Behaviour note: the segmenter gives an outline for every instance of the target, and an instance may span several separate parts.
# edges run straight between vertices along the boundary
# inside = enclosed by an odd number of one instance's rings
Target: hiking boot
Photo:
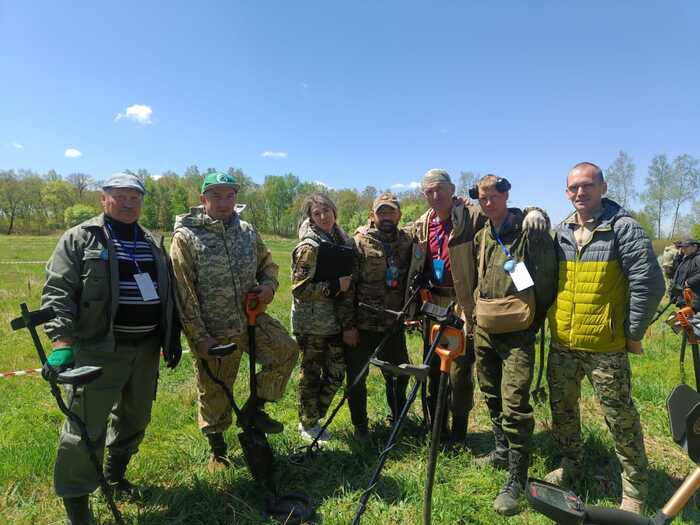
[[[451,428],[450,441],[453,447],[460,445],[464,445],[466,442],[468,422],[468,414],[465,416],[453,416]]]
[[[227,457],[223,456],[224,457],[211,454],[208,461],[207,467],[207,471],[212,474],[223,471],[231,465],[230,461]]]
[[[108,485],[112,490],[114,499],[134,501],[148,499],[149,492],[146,488],[135,485],[124,478],[130,457],[115,455],[108,453],[104,467],[104,474]]]
[[[63,498],[63,502],[67,516],[69,525],[93,525],[94,523],[92,515],[90,511],[88,494],[86,495],[77,497]]]
[[[630,512],[641,515],[643,510],[644,503],[643,500],[627,495],[623,495],[622,501],[620,506],[620,510]]]
[[[568,490],[573,488],[578,478],[580,478],[582,468],[579,464],[568,458],[563,458],[561,462],[560,467],[550,472],[545,476],[544,481],[548,483],[556,485]]]
[[[331,434],[326,430],[321,431],[321,426],[317,423],[310,427],[305,427],[300,421],[298,428],[301,436],[305,441],[312,442],[316,439],[316,436],[320,435],[317,441],[319,444],[323,444],[327,442],[331,439]]]
[[[241,414],[238,423],[239,427],[251,426],[260,431],[266,434],[278,434],[283,432],[284,428],[282,423],[271,418],[264,410],[264,401],[259,400],[255,406],[249,400],[241,410]]]
[[[502,470],[506,470],[508,467],[508,449],[509,445],[506,437],[500,426],[494,425],[493,429],[495,444],[495,449],[485,455],[475,458],[472,462],[479,468],[489,466],[495,469]]]
[[[516,514],[520,511],[518,500],[524,490],[527,479],[527,474],[529,463],[529,456],[513,450],[509,450],[508,467],[510,474],[509,478],[501,489],[498,495],[494,501],[493,507],[496,512],[508,516]]]

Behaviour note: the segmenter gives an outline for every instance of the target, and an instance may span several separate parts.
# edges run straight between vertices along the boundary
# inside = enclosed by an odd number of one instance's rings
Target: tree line
[[[621,150],[613,163],[605,170],[609,196],[634,214],[653,239],[700,236],[700,201],[697,196],[700,179],[700,161],[685,153],[670,161],[665,154],[656,155],[648,166],[644,191],[639,193],[635,189],[636,165],[628,154]],[[43,234],[62,230],[81,222],[99,212],[100,181],[89,174],[73,173],[63,176],[52,170],[43,174],[30,170],[0,170],[0,231],[6,233]],[[368,185],[363,189],[332,189],[318,183],[303,181],[293,174],[267,175],[262,183],[256,183],[239,168],[230,167],[226,171],[241,182],[237,201],[248,205],[243,215],[262,232],[287,237],[295,237],[302,199],[315,190],[329,194],[338,207],[338,221],[349,233],[366,222],[372,202],[377,195],[386,189]],[[203,176],[216,169],[209,168],[202,171],[196,166],[189,166],[181,175],[170,170],[156,177],[144,169],[126,170],[143,180],[147,191],[140,222],[148,228],[167,232],[172,230],[175,215],[183,213],[199,203],[199,193]],[[404,222],[415,220],[426,208],[419,187],[400,192]],[[456,183],[458,195],[465,195],[481,174],[473,171],[462,171]]]

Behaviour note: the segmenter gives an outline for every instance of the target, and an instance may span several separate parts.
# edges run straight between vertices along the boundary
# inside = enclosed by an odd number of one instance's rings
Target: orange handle
[[[451,327],[447,327],[443,333],[440,341],[436,347],[435,351],[440,359],[440,371],[443,373],[449,373],[452,362],[458,357],[464,353],[465,348],[464,331]],[[431,344],[434,342],[440,329],[438,325],[433,325],[431,332]]]
[[[683,292],[683,296],[686,304],[688,307],[692,307],[693,293],[691,289],[689,288],[684,288]]]
[[[432,295],[428,289],[424,288],[422,288],[419,293],[422,301],[425,303],[432,303]]]
[[[261,301],[259,299],[257,294],[252,292],[246,293],[245,302],[245,308],[248,326],[255,326],[256,324],[257,316],[265,311],[266,305]]]

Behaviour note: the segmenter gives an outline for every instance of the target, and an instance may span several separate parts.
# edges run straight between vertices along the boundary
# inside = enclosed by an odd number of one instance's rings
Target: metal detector
[[[49,371],[47,379],[50,385],[51,391],[61,412],[78,427],[81,437],[87,448],[90,459],[94,466],[98,478],[98,482],[117,525],[124,525],[124,521],[114,501],[112,491],[105,478],[102,467],[95,450],[95,444],[91,441],[84,421],[76,414],[69,409],[65,403],[58,385],[63,384],[70,385],[75,388],[83,386],[97,379],[102,374],[102,368],[94,366],[83,366],[59,372],[48,364],[46,355],[35,327],[44,324],[57,316],[52,307],[30,312],[25,302],[20,305],[21,311],[21,317],[11,320],[11,326],[12,330],[28,329],[42,365],[48,367]]]
[[[620,510],[585,505],[581,499],[574,493],[538,480],[531,480],[528,485],[527,496],[530,505],[538,512],[563,525],[668,525],[679,514],[700,486],[700,465],[686,477],[682,484],[667,501],[666,505],[651,518]],[[667,400],[667,406],[672,436],[675,442],[684,448],[693,462],[700,463],[700,394],[687,385],[677,385]]]
[[[463,322],[460,318],[462,326],[449,326],[443,329],[433,324],[431,340],[438,343],[434,350],[440,358],[440,378],[436,408],[431,437],[431,446],[428,459],[423,502],[423,525],[430,525],[431,521],[432,497],[433,484],[440,444],[440,436],[447,406],[448,385],[450,369],[453,361],[463,354],[465,349],[465,342],[463,328]],[[443,334],[438,335],[441,329]]]
[[[275,480],[276,465],[273,452],[266,435],[255,426],[254,417],[243,417],[241,410],[236,404],[231,388],[213,374],[206,359],[201,359],[202,366],[211,380],[222,388],[242,430],[238,435],[245,462],[254,480],[271,494],[266,498],[263,514],[265,518],[291,525],[297,525],[309,520],[315,512],[307,496],[297,493],[278,495]],[[257,385],[255,371],[256,356],[255,331],[257,316],[265,310],[265,305],[257,299],[257,294],[247,294],[245,302],[249,343],[250,383],[250,395],[249,402],[255,410],[257,398]],[[222,358],[231,354],[238,348],[236,343],[225,345],[218,345],[209,349],[208,354],[218,358]]]
[[[293,452],[289,457],[290,463],[301,464],[312,454],[319,449],[318,441],[323,432],[329,427],[337,414],[349,397],[349,392],[359,383],[371,364],[392,373],[399,375],[409,375],[422,374],[423,365],[413,365],[406,363],[395,366],[380,360],[377,357],[381,351],[405,320],[408,309],[418,297],[422,290],[431,284],[420,273],[414,277],[409,289],[410,296],[400,311],[396,311],[380,308],[364,303],[359,303],[359,307],[393,318],[393,322],[376,348],[363,367],[358,373],[350,384],[346,386],[343,397],[336,405],[320,430],[312,442]]]
[[[429,303],[423,303],[421,311],[424,315],[438,324],[433,341],[424,359],[423,366],[411,370],[411,374],[416,380],[402,409],[393,426],[384,448],[379,456],[372,475],[367,487],[361,496],[358,505],[352,524],[356,525],[360,523],[361,517],[365,510],[370,495],[377,483],[382,469],[386,462],[389,453],[395,446],[400,430],[412,404],[416,399],[420,386],[427,378],[430,370],[429,363],[435,352],[438,345],[449,328],[462,329],[464,321],[454,314],[454,302],[445,308]]]

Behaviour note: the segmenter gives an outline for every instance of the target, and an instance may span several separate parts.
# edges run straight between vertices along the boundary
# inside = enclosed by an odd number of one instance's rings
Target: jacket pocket
[[[100,300],[90,301],[82,297],[78,307],[78,320],[77,333],[81,340],[88,340],[103,336],[107,333],[108,329],[107,323],[109,318],[109,313],[110,303],[106,300]]]
[[[82,285],[81,302],[102,300],[107,301],[109,294],[108,269],[107,270],[108,261],[102,258],[103,250],[85,250],[82,267],[83,271],[81,277]]]

